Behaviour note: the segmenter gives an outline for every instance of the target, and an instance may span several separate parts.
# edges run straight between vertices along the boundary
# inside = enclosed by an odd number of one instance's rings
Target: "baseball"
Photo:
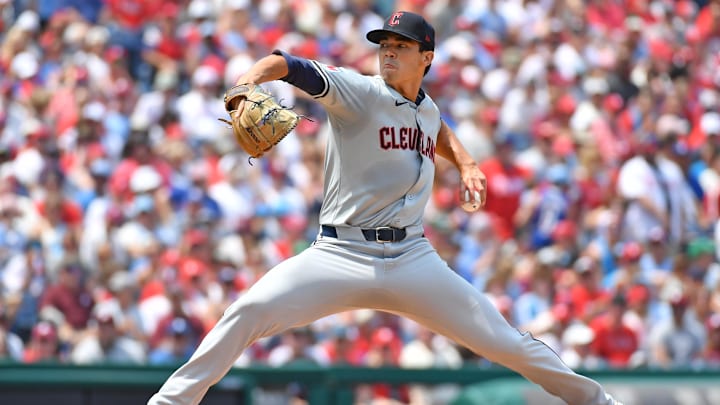
[[[478,210],[480,206],[480,197],[479,192],[475,191],[474,194],[474,199],[471,199],[469,190],[465,191],[464,201],[461,206],[464,211],[469,212],[473,212]]]

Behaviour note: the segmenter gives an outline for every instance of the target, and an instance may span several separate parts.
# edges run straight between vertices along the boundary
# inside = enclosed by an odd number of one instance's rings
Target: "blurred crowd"
[[[436,27],[438,46],[424,86],[490,180],[487,208],[471,215],[458,208],[458,175],[448,162],[438,161],[435,192],[426,211],[426,234],[453,269],[487,295],[512,325],[544,341],[573,368],[720,368],[720,37],[720,1],[618,0],[183,0],[0,0],[0,358],[22,362],[176,364],[186,359],[227,306],[273,266],[309,246],[318,232],[317,217],[321,203],[324,144],[328,130],[323,110],[305,94],[282,82],[265,84],[283,103],[310,117],[263,159],[248,160],[218,118],[225,116],[221,95],[252,63],[275,49],[373,75],[377,70],[376,50],[363,36],[397,8],[421,13]],[[407,320],[367,309],[326,317],[310,325],[256,342],[236,365],[309,363],[415,367],[486,365],[485,359]],[[405,396],[377,386],[375,395]]]

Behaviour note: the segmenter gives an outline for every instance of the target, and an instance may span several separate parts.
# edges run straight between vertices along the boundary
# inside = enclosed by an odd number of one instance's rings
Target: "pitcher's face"
[[[432,62],[433,51],[420,51],[420,44],[417,42],[398,35],[389,34],[388,37],[380,41],[378,52],[379,66],[380,73],[386,83],[392,86],[407,80],[416,80],[423,77],[425,68]]]

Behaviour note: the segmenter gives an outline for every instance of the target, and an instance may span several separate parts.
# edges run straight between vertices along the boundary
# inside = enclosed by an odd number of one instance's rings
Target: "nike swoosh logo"
[[[395,104],[396,106],[400,106],[409,103],[407,102],[402,102],[395,100]]]

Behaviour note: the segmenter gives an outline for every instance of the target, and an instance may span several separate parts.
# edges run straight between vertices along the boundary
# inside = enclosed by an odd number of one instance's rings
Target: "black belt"
[[[390,227],[378,227],[380,228],[368,229],[361,229],[362,234],[367,241],[372,241],[381,243],[394,242],[398,242],[403,240],[406,238],[407,234],[405,229],[394,228]],[[321,225],[321,235],[334,238],[337,238],[337,231],[335,227],[326,225]]]

